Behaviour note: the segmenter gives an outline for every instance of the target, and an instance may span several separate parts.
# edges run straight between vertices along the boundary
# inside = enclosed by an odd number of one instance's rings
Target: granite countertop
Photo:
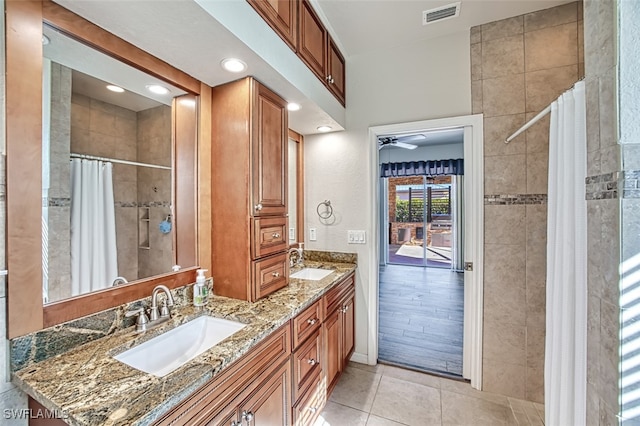
[[[333,273],[319,281],[291,279],[288,287],[254,303],[212,295],[205,307],[182,306],[172,309],[172,317],[168,322],[140,334],[132,327],[82,345],[67,352],[31,365],[13,373],[13,382],[45,407],[64,417],[64,421],[72,425],[144,425],[149,424],[171,409],[247,352],[255,345],[319,298],[336,283],[355,269],[355,264],[305,261],[305,267],[334,269]],[[163,377],[144,373],[116,360],[113,356],[201,315],[207,315],[234,320],[247,324],[243,329],[176,370]]]

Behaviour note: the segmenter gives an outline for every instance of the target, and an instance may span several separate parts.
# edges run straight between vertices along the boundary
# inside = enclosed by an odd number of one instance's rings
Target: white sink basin
[[[320,280],[329,275],[334,271],[332,270],[313,268],[305,268],[289,276],[291,278],[310,280]]]
[[[201,316],[122,353],[114,357],[116,359],[136,369],[161,377],[175,370],[241,329],[247,325],[238,322],[206,316]]]

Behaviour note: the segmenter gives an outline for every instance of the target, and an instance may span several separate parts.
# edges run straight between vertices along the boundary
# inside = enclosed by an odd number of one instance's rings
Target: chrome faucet
[[[170,318],[170,314],[169,307],[174,306],[174,300],[169,289],[164,285],[157,285],[154,289],[152,293],[152,300],[150,310],[150,322],[155,321],[161,318]],[[159,313],[157,301],[157,296],[160,291],[164,291],[165,295],[165,298]]]
[[[289,251],[290,267],[299,266],[297,265],[302,265],[303,261],[304,250],[303,249],[303,243],[299,243],[299,247],[297,248],[291,248]]]
[[[117,276],[112,283],[112,286],[116,286],[129,283],[128,282],[127,279],[121,276]]]

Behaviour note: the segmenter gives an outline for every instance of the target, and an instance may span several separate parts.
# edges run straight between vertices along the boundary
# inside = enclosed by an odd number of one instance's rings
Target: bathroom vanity
[[[192,425],[207,424],[234,425],[265,421],[269,424],[311,424],[320,412],[329,394],[353,351],[353,311],[355,256],[338,254],[339,258],[305,261],[305,266],[332,270],[331,274],[319,280],[290,279],[290,285],[254,303],[212,295],[207,305],[201,308],[193,307],[184,288],[179,289],[171,319],[163,325],[138,334],[133,326],[40,361],[35,353],[55,345],[55,336],[73,333],[72,329],[79,326],[78,322],[56,326],[56,334],[46,329],[11,342],[15,347],[30,348],[20,353],[28,355],[26,360],[11,360],[21,368],[13,373],[13,381],[38,403],[55,413],[64,413],[66,418],[53,421],[77,425]],[[114,356],[203,315],[229,319],[246,324],[242,329],[174,371],[162,377],[144,373],[118,361]],[[85,323],[98,320],[85,318]]]

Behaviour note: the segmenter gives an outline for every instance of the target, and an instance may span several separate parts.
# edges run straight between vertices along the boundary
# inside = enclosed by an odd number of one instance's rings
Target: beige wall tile
[[[481,51],[482,59],[482,78],[486,79],[491,78],[500,77],[512,74],[519,74],[524,72],[524,40],[521,34],[483,42]]]
[[[531,401],[539,403],[544,403],[544,368],[538,368],[526,366],[526,383],[525,398],[527,401]],[[545,423],[539,422],[534,424],[542,425]]]
[[[550,114],[547,114],[525,132],[526,138],[526,153],[539,153],[544,152],[548,153],[549,145]],[[538,114],[530,112],[526,114],[526,121],[530,120]]]
[[[609,407],[617,407],[619,394],[618,382],[619,376],[619,350],[620,344],[619,337],[619,318],[620,312],[616,304],[610,303],[602,300],[600,306],[601,329],[600,332],[600,374],[599,387],[601,390],[601,397]]]
[[[604,147],[600,149],[600,171],[602,174],[616,172],[621,170],[621,159],[620,146],[615,145],[608,147]]]
[[[526,367],[522,365],[507,364],[502,362],[485,361],[483,363],[483,390],[486,391],[516,397],[514,398],[525,399],[525,380]]]
[[[524,31],[529,32],[577,21],[578,19],[578,2],[574,2],[559,6],[534,12],[524,15]]]
[[[525,52],[525,65],[526,71],[533,71],[549,69],[570,65],[574,65],[578,63],[578,57],[577,22],[573,22],[568,24],[547,28],[541,30],[529,32],[524,34]]]
[[[613,146],[618,144],[617,129],[618,122],[617,117],[616,70],[612,69],[600,78],[599,97],[600,140],[600,147],[606,147]]]
[[[482,79],[477,81],[472,81],[471,87],[472,91],[472,113],[474,114],[483,113],[483,102],[482,83]]]
[[[527,156],[527,193],[532,194],[546,194],[548,190],[547,184],[548,180],[548,152],[540,152],[536,153],[528,153]]]
[[[526,155],[505,155],[489,157],[485,157],[485,194],[522,194],[526,193]]]
[[[588,383],[587,386],[587,393],[586,416],[587,426],[600,426],[599,400],[599,396],[596,385]]]
[[[522,15],[482,25],[482,41],[484,42],[500,38],[507,37],[523,33],[524,29],[524,20]]]
[[[525,326],[526,322],[526,310],[522,308],[526,305],[525,261],[526,255],[524,248],[519,250],[512,245],[492,244],[485,244],[484,287],[485,296],[484,305],[484,313],[485,321],[489,320]],[[524,364],[524,360],[520,361]]]
[[[484,120],[484,155],[486,156],[522,154],[526,152],[525,134],[521,134],[507,144],[506,145],[504,140],[526,123],[524,114],[515,114],[502,116],[489,117]]]
[[[77,128],[72,126],[70,133],[70,152],[81,154],[88,154],[90,149],[90,134],[89,130]]]
[[[98,156],[112,158],[115,156],[115,147],[116,137],[108,135],[93,131],[89,132],[89,144],[88,148],[89,150],[88,154]]]
[[[488,319],[484,321],[483,330],[483,357],[485,361],[503,362],[514,364],[519,364],[526,360],[526,331],[524,326],[514,324],[507,322],[498,322]]]
[[[587,78],[585,83],[586,89],[585,95],[586,99],[586,115],[587,147],[587,151],[590,152],[598,151],[600,148],[600,96],[599,79],[595,78]]]
[[[584,64],[584,22],[583,20],[579,20],[577,24],[578,40],[578,62]],[[580,75],[584,75],[584,70],[583,68],[583,73]],[[582,4],[582,2],[579,3]]]
[[[587,323],[587,383],[595,385],[598,385],[599,376],[600,354],[600,348],[601,344],[600,337],[600,302],[600,298],[596,296],[590,295],[588,296]]]
[[[585,42],[584,40],[586,74],[590,76],[599,76],[604,74],[611,70],[616,64],[616,57],[617,53],[616,44],[616,29],[617,21],[616,14],[617,2],[610,0],[600,0],[596,1],[587,1],[584,6],[585,16]]]
[[[560,95],[565,91],[571,88],[578,78],[577,64],[551,69],[530,72],[526,73],[526,112],[532,112],[537,113],[546,107]]]
[[[479,80],[483,78],[482,69],[482,50],[483,46],[482,43],[475,43],[477,44],[472,44],[470,49],[471,53],[471,80],[474,81]]]
[[[587,171],[586,176],[595,176],[601,174],[601,154],[599,150],[597,151],[587,152]]]
[[[525,205],[485,205],[485,244],[501,244],[516,245],[522,247],[525,243]]]
[[[587,278],[588,294],[599,298],[602,297],[602,289],[604,280],[601,267],[602,259],[601,255],[602,251],[602,224],[601,213],[603,205],[603,200],[589,200],[587,203],[587,255],[588,259],[587,268]]]
[[[480,43],[482,40],[482,27],[480,26],[474,26],[476,27],[471,27],[470,32],[470,43],[473,44]]]
[[[525,83],[524,74],[518,74],[508,76],[483,80],[483,110],[485,117],[489,117],[516,114],[525,112]]]
[[[600,254],[600,272],[603,280],[602,295],[602,299],[611,303],[618,304],[620,296],[619,289],[619,283],[620,243],[619,238],[614,237],[621,234],[620,225],[620,215],[619,200],[615,199],[602,200],[602,206],[600,216],[602,222],[600,248],[602,252]]]

